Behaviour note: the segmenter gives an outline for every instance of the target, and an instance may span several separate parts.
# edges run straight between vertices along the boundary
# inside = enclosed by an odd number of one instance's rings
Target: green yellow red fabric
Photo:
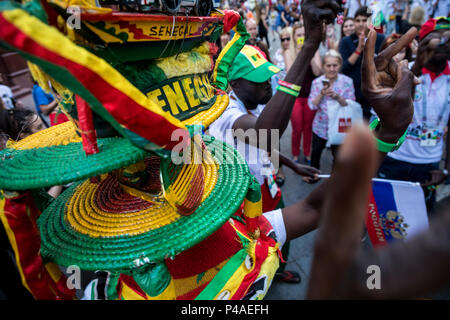
[[[421,26],[419,34],[419,39],[421,40],[427,35],[431,32],[436,30],[443,29],[450,29],[450,18],[444,17],[439,17],[435,18],[432,18],[428,20]],[[439,21],[443,20],[447,22],[445,23],[438,24],[438,20]]]
[[[36,224],[36,220],[40,213],[30,192],[6,194],[4,191],[0,191],[0,217],[14,251],[17,265],[24,285],[35,299],[50,300],[63,300],[76,299],[75,290],[68,289],[66,283],[67,279],[55,264],[43,261],[40,252],[40,238],[38,229]]]
[[[178,255],[172,260],[167,258],[166,263],[172,279],[163,293],[167,299],[196,299],[203,300],[217,298],[224,289],[233,293],[228,299],[237,300],[244,298],[248,293],[253,283],[260,277],[266,277],[267,289],[271,281],[278,264],[272,263],[267,270],[261,270],[270,254],[273,262],[278,262],[277,251],[278,246],[275,240],[266,236],[271,225],[262,221],[262,235],[255,243],[245,236],[246,228],[244,224],[233,219],[233,222],[228,222],[214,234],[197,245]],[[146,300],[156,298],[149,295],[135,280],[133,276],[120,274],[118,285],[118,299],[141,299]],[[195,276],[200,279],[202,274],[210,269],[219,266],[221,262],[225,263],[210,281],[198,285],[182,295],[177,295],[174,287],[182,285],[184,279]],[[241,281],[235,283],[231,287],[227,280],[240,275]],[[243,267],[250,256],[254,258],[251,267]],[[225,246],[217,248],[216,244],[227,243],[230,247]],[[226,251],[221,252],[221,248]]]
[[[51,74],[58,82],[83,98],[90,106],[113,126],[120,133],[140,147],[153,150],[162,149],[171,150],[180,141],[171,141],[171,135],[174,130],[185,129],[181,122],[159,109],[112,67],[103,60],[74,44],[62,34],[35,18],[28,15],[24,10],[16,9],[0,12],[0,41],[43,69],[47,74]],[[189,141],[189,136],[186,129],[186,138],[182,141]],[[149,127],[157,127],[159,130],[148,130]]]
[[[233,37],[222,50],[217,59],[213,74],[213,85],[222,90],[226,91],[228,88],[228,71],[234,59],[243,47],[249,36],[249,35],[243,22],[239,17],[238,23],[232,28],[235,32]],[[232,11],[225,11],[225,17],[224,19],[226,28],[224,28],[225,30],[235,23],[239,16],[238,12]]]

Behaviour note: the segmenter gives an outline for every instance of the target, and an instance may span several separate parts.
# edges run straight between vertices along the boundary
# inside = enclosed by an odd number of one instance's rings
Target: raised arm
[[[330,23],[334,21],[339,7],[337,3],[333,0],[305,0],[301,3],[305,26],[305,41],[301,51],[297,56],[284,80],[287,82],[301,86],[311,61],[319,46],[323,34],[324,22]],[[295,97],[286,93],[277,91],[277,92],[268,103],[255,124],[256,129],[280,130],[279,135],[280,137],[288,125],[292,109],[295,101]]]
[[[301,86],[310,65],[312,59],[318,49],[323,34],[324,22],[330,23],[334,21],[339,7],[335,0],[303,0],[302,9],[305,25],[305,31],[306,37],[302,49],[295,59],[286,76],[284,81]],[[264,146],[260,146],[259,141],[255,144],[261,148],[265,148],[267,152],[272,152],[271,147],[272,146],[271,137],[274,136],[281,137],[285,130],[290,120],[290,116],[295,102],[296,97],[292,95],[277,91],[267,104],[261,113],[258,118],[251,115],[244,115],[235,121],[232,129],[244,129],[242,130],[255,129],[257,130],[264,129],[268,130],[267,141],[264,141]],[[275,130],[278,132],[271,132]]]
[[[384,156],[382,152],[375,152],[375,144],[367,129],[356,129],[350,134],[339,154],[334,179],[330,179],[323,207],[321,227],[317,239],[308,296],[312,299],[335,298],[407,298],[418,297],[449,282],[448,268],[450,264],[450,217],[447,213],[426,233],[406,243],[399,243],[370,252],[364,252],[359,248],[371,180]],[[412,100],[412,90],[417,80],[404,62],[397,64],[392,60],[393,55],[410,42],[415,34],[415,30],[410,30],[399,42],[383,51],[374,59],[375,32],[371,31],[367,40],[362,69],[362,90],[380,118],[382,127],[374,134],[381,141],[395,143],[407,128],[413,115]],[[369,290],[366,285],[367,277],[367,268],[371,265],[378,265],[382,273],[381,290]],[[424,272],[424,262],[432,272]]]
[[[415,37],[415,30],[407,33],[392,46],[381,52],[374,61],[374,52],[376,35],[374,31],[370,33],[363,62],[363,90],[380,118],[381,128],[374,134],[377,138],[388,143],[396,143],[406,130],[413,116],[412,97],[412,88],[414,84],[414,77],[403,63],[397,67],[391,58]],[[340,180],[336,178],[325,181],[312,192],[302,201],[282,210],[286,228],[287,238],[289,241],[317,228],[322,215],[327,212],[326,205],[327,199],[335,188],[339,188],[339,183],[333,185],[333,181]],[[386,154],[374,151],[369,153],[373,159],[373,168],[370,168],[372,178]],[[359,149],[360,143],[357,139],[347,138],[344,144],[354,143]],[[359,175],[359,169],[355,168],[353,172],[349,173],[349,181],[353,181],[352,175]],[[387,73],[390,69],[400,70],[395,72],[390,70],[396,79],[387,79]],[[324,241],[318,241],[324,245],[334,246],[333,242]],[[371,141],[362,143],[364,145],[372,145],[374,138],[371,133]],[[319,255],[316,264],[327,263],[321,260]],[[368,134],[364,132],[356,135],[364,137]],[[317,297],[318,293],[314,291],[310,297]],[[330,246],[319,250],[333,250]],[[358,155],[363,158],[368,154]],[[384,76],[386,79],[380,82]],[[318,274],[313,273],[315,278]],[[333,175],[338,171],[334,170]],[[323,236],[327,238],[328,234]]]

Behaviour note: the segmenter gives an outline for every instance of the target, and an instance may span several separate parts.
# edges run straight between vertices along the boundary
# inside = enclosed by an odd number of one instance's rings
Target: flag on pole
[[[373,246],[376,247],[382,246],[394,241],[403,240],[407,240],[413,236],[427,229],[429,225],[423,190],[418,183],[411,182],[377,179],[373,179],[372,186],[366,219],[366,226],[369,237]]]

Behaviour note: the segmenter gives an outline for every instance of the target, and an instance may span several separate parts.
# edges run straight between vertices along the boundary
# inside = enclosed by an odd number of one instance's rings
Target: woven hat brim
[[[126,138],[104,138],[98,140],[99,153],[86,155],[81,142],[68,144],[23,150],[18,150],[9,148],[5,149],[0,152],[0,189],[15,190],[25,190],[58,185],[62,185],[79,180],[84,179],[114,170],[137,162],[143,160],[150,153],[132,145]]]
[[[67,205],[80,183],[75,184],[54,201],[39,218],[38,222],[41,234],[41,253],[43,257],[63,266],[76,265],[83,269],[90,270],[107,270],[113,272],[122,272],[126,270],[130,270],[151,262],[160,262],[167,258],[172,257],[202,241],[222,226],[237,210],[241,204],[247,192],[251,177],[246,162],[234,148],[211,137],[204,136],[204,141],[207,147],[213,155],[218,152],[225,154],[226,161],[219,166],[218,179],[214,188],[211,193],[194,213],[188,216],[182,216],[176,221],[165,226],[139,235],[96,238],[77,232],[67,221],[66,216]]]
[[[199,124],[203,125],[205,130],[209,127],[209,125],[220,117],[227,107],[229,103],[229,97],[227,94],[217,95],[217,98],[214,104],[208,110],[202,111],[181,122],[185,125],[192,125]]]

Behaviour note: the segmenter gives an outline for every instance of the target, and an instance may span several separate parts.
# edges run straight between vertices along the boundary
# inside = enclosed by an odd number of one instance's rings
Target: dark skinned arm
[[[416,29],[410,31],[395,43],[380,53],[374,62],[374,52],[376,36],[375,32],[371,33],[367,42],[368,50],[364,54],[366,64],[363,64],[363,89],[380,118],[381,128],[375,134],[378,139],[390,143],[397,142],[407,128],[412,118],[413,110],[411,93],[414,82],[414,77],[404,64],[397,67],[402,70],[401,77],[397,78],[398,84],[392,79],[388,82],[396,87],[384,87],[379,85],[376,79],[382,79],[386,82],[387,73],[393,71],[388,68],[393,66],[392,58],[397,53],[414,38]],[[302,201],[283,209],[283,215],[286,228],[287,240],[294,239],[317,228],[323,211],[326,197],[329,192],[332,179],[328,179],[315,189]],[[376,161],[376,169],[380,166],[386,154],[378,151],[375,155]],[[376,170],[372,171],[372,178],[375,174]]]
[[[379,249],[366,252],[361,249],[359,239],[362,233],[371,175],[378,167],[376,159],[373,141],[362,133],[358,135],[353,134],[353,138],[360,140],[359,149],[355,143],[346,151],[350,156],[350,166],[357,175],[347,174],[341,169],[337,170],[336,178],[330,182],[329,195],[325,200],[321,230],[317,240],[308,297],[313,299],[336,298],[377,299],[421,298],[447,286],[450,282],[450,276],[448,272],[450,265],[450,210],[445,210],[436,220],[432,221],[429,230],[406,242],[397,242]],[[379,69],[383,64],[387,66],[392,62],[376,60],[376,66],[368,61],[370,54],[364,54],[363,78],[373,81],[363,81],[363,91],[380,116],[385,117],[395,111],[407,119],[413,115],[409,111],[412,102],[411,87],[418,82],[403,63],[398,65],[394,88],[390,91],[375,79],[380,79]],[[396,139],[402,130],[406,130],[405,124],[393,125],[394,121],[385,121],[377,135],[381,140]],[[367,269],[371,265],[379,266],[381,273],[381,288],[377,290],[368,290],[366,282],[368,278]],[[400,105],[381,105],[390,99]],[[338,163],[346,163],[341,154]],[[368,51],[371,46],[369,39],[367,45]],[[383,154],[378,153],[379,160]],[[390,116],[386,120],[394,120]]]
[[[302,11],[304,11],[305,35],[305,41],[301,51],[297,56],[284,80],[290,83],[296,84],[301,86],[309,67],[310,63],[320,44],[323,34],[323,21],[330,23],[335,19],[339,7],[335,1],[321,0],[317,1],[305,0],[302,3]],[[267,129],[269,130],[276,129],[280,130],[279,136],[282,136],[289,122],[291,113],[295,102],[295,97],[285,93],[277,91],[270,101],[269,101],[255,124],[255,129]]]
[[[304,0],[302,4],[302,9],[305,25],[305,41],[301,51],[297,56],[284,80],[287,82],[299,85],[302,84],[311,61],[319,46],[323,35],[323,22],[331,23],[335,19],[339,6],[334,0]],[[261,115],[257,118],[245,115],[235,121],[233,129],[242,129],[246,130],[251,128],[258,129],[268,129],[268,137],[267,146],[271,146],[271,130],[278,130],[278,137],[283,134],[289,122],[293,106],[296,98],[291,95],[278,91],[266,105]],[[272,150],[265,150],[270,152]]]
[[[285,156],[277,151],[274,151],[275,154],[271,154],[279,157],[279,160],[280,166],[283,165],[289,168],[295,172],[297,174],[304,177],[310,177],[314,179],[317,179],[317,175],[320,174],[320,170],[317,169],[313,167],[305,165],[302,165]]]

